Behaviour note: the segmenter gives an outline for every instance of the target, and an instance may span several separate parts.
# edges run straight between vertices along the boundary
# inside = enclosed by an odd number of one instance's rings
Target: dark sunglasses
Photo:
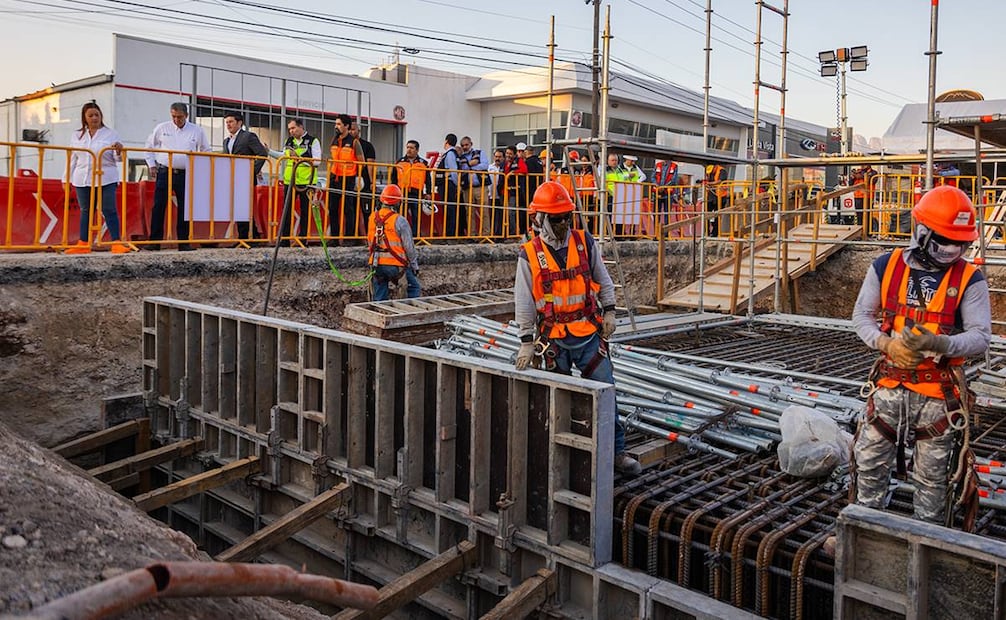
[[[566,223],[571,219],[571,213],[563,213],[565,214],[552,215],[548,215],[548,221],[553,224]]]

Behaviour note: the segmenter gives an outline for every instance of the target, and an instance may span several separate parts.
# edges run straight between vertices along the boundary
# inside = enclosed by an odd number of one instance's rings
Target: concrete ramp
[[[786,269],[791,279],[795,279],[811,270],[841,248],[843,242],[861,235],[861,226],[823,224],[817,225],[816,238],[814,224],[803,224],[789,231],[789,241],[784,248],[786,256]],[[745,243],[739,256],[728,258],[708,268],[703,288],[704,310],[733,313],[747,301],[751,292],[750,273],[750,247]],[[767,239],[755,245],[754,294],[756,298],[774,287],[776,276],[775,270],[777,245],[773,239]],[[657,302],[661,309],[681,308],[694,309],[699,308],[699,280],[669,294]]]

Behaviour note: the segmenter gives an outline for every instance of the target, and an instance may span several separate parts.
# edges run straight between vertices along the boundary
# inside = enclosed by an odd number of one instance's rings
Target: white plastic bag
[[[807,478],[828,476],[835,467],[848,464],[852,439],[852,435],[840,428],[836,422],[826,414],[801,405],[791,405],[784,410],[780,419],[780,425],[782,440],[777,449],[781,469],[791,475]]]

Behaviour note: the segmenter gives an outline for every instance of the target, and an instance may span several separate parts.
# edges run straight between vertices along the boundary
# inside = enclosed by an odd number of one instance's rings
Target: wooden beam
[[[234,461],[222,467],[198,474],[144,494],[135,497],[134,501],[137,507],[146,512],[171,504],[232,481],[260,471],[261,465],[259,457],[254,456]]]
[[[384,617],[415,599],[432,588],[461,571],[470,563],[476,559],[478,549],[473,542],[463,541],[455,547],[430,560],[381,588],[377,605],[369,610],[358,610],[348,609],[335,616],[335,620],[376,620]]]
[[[204,447],[204,439],[198,438],[181,441],[141,453],[134,456],[88,470],[89,474],[103,481],[107,481],[126,476],[132,473],[145,471],[162,463],[193,454]]]
[[[141,431],[143,426],[139,419],[127,421],[117,425],[56,446],[51,450],[66,459],[96,451],[113,442],[135,435]]]
[[[136,472],[119,478],[109,480],[107,484],[112,490],[118,492],[126,488],[132,487],[140,484],[140,473]]]
[[[481,620],[519,620],[527,617],[537,608],[547,601],[550,596],[556,591],[556,575],[554,571],[542,568],[512,591],[490,611],[481,617]]]
[[[300,506],[284,515],[269,525],[218,555],[215,560],[222,562],[248,562],[282,542],[314,521],[328,513],[344,500],[352,486],[348,483],[342,483],[319,495],[311,501]]]

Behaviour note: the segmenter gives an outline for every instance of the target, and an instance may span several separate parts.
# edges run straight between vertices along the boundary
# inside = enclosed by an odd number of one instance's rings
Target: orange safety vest
[[[963,291],[976,269],[972,264],[960,259],[946,271],[937,290],[928,304],[923,307],[907,305],[907,289],[909,278],[909,269],[902,258],[904,250],[897,248],[891,254],[881,284],[881,297],[883,305],[883,322],[880,329],[890,335],[900,334],[910,318],[914,325],[923,325],[932,332],[938,334],[950,334],[954,330],[956,310]],[[901,385],[910,390],[929,397],[943,399],[944,395],[939,381],[932,381],[913,383],[884,376],[876,382],[880,386],[891,388]],[[925,358],[915,370],[916,375],[922,376],[928,371],[938,371],[940,367],[963,365],[964,358],[947,358],[938,365],[933,358]]]
[[[593,172],[587,172],[585,173],[576,173],[575,178],[577,187],[584,189],[592,189],[596,188],[596,180]]]
[[[406,159],[401,159],[396,163],[397,173],[397,185],[405,192],[410,190],[421,191],[427,183],[428,168],[425,162],[421,158],[417,158],[415,162],[411,162]]]
[[[383,207],[371,214],[368,223],[368,230],[367,235],[370,254],[368,262],[371,266],[386,265],[401,267],[407,266],[408,262],[402,240],[395,227],[397,220],[401,216],[392,209]]]
[[[548,339],[560,339],[569,334],[580,337],[589,336],[597,332],[601,320],[597,298],[601,286],[592,280],[589,258],[586,247],[586,237],[582,231],[573,229],[570,233],[565,269],[561,269],[538,235],[524,244],[523,249],[530,265],[532,280],[532,293],[539,319],[539,328],[541,335]]]
[[[551,172],[550,175],[550,180],[560,183],[567,191],[571,197],[574,197],[573,181],[572,176],[568,173]]]
[[[356,140],[347,135],[348,145],[345,142],[343,138],[337,136],[330,148],[330,159],[329,170],[331,175],[346,177],[355,177],[357,174],[357,162],[355,150]]]

